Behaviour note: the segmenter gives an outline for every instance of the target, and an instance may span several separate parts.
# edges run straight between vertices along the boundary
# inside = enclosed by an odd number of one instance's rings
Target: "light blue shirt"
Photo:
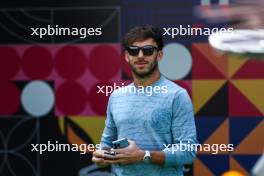
[[[133,83],[125,87],[115,90],[110,96],[107,109],[107,116],[104,129],[101,140],[101,147],[112,147],[111,142],[118,139],[123,138],[134,140],[140,149],[152,151],[159,151],[163,150],[165,153],[165,165],[161,166],[157,164],[140,162],[140,163],[125,165],[113,165],[113,171],[115,175],[122,176],[183,176],[183,165],[192,163],[196,152],[192,150],[190,151],[174,151],[166,149],[165,145],[182,143],[189,144],[197,144],[196,135],[196,131],[193,112],[193,107],[190,99],[185,89],[184,89],[161,75],[160,79],[150,86],[153,88],[151,93],[149,93],[150,87],[143,88],[144,92],[135,87]],[[160,91],[154,91],[154,87],[160,87]]]

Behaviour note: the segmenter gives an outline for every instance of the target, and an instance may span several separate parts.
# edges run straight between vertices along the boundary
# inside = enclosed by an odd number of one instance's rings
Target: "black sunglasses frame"
[[[134,56],[138,56],[138,55],[141,49],[141,52],[142,50],[144,56],[151,56],[154,52],[156,50],[158,51],[159,50],[158,47],[151,45],[146,45],[141,47],[137,46],[130,46],[126,47],[126,49],[129,54],[129,55]]]

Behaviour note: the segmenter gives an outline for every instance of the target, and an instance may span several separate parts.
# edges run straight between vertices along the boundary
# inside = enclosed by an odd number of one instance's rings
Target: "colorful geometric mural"
[[[198,139],[200,143],[213,144],[234,144],[234,151],[229,153],[220,153],[217,155],[207,154],[203,152],[198,153],[198,157],[194,164],[194,175],[219,175],[227,170],[236,170],[248,176],[259,155],[263,154],[264,142],[261,137],[264,131],[263,110],[264,106],[263,95],[262,91],[264,87],[264,78],[260,68],[264,62],[255,60],[236,58],[226,55],[220,55],[212,54],[208,44],[204,43],[193,44],[193,50],[192,95],[196,116]],[[259,65],[254,68],[253,65]]]
[[[55,37],[46,38],[41,44],[39,39],[21,37],[28,35],[25,29],[20,31],[20,37],[12,33],[18,33],[15,27],[17,24],[10,20],[10,16],[17,19],[21,11],[15,8],[10,11],[1,8],[0,35],[1,39],[0,54],[0,175],[7,176],[17,174],[30,176],[41,175],[79,175],[84,176],[95,174],[102,176],[109,175],[109,168],[100,169],[91,162],[91,152],[82,155],[78,152],[53,152],[42,154],[30,151],[30,143],[45,143],[49,141],[73,144],[95,144],[99,143],[104,125],[107,104],[109,96],[98,92],[100,87],[127,84],[132,81],[130,70],[123,57],[120,44],[121,34],[126,32],[130,28],[139,24],[149,23],[161,27],[172,27],[184,23],[196,26],[200,24],[211,27],[206,22],[196,19],[192,13],[192,6],[201,5],[202,1],[189,1],[180,2],[155,0],[150,5],[148,0],[140,1],[133,1],[125,0],[121,2],[108,2],[103,6],[91,4],[85,7],[71,8],[65,8],[24,9],[24,14],[42,19],[50,20],[61,24],[66,23],[64,18],[68,17],[67,25],[74,24],[79,25],[88,23],[89,19],[97,19],[101,23],[92,20],[90,24],[101,25],[105,30],[105,36],[97,39],[90,38],[76,41],[71,38]],[[178,36],[174,39],[165,37],[165,46],[164,51],[166,62],[162,62],[162,72],[165,76],[179,78],[171,80],[188,90],[192,100],[194,107],[198,139],[201,144],[234,144],[234,152],[221,152],[215,155],[207,152],[198,152],[197,158],[192,166],[186,166],[185,175],[203,176],[220,175],[224,172],[231,169],[236,170],[248,175],[257,159],[263,153],[264,143],[262,136],[264,132],[264,80],[264,61],[245,58],[241,58],[216,52],[210,47],[205,36]],[[9,27],[10,31],[6,33],[5,26]],[[186,68],[183,72],[179,67]],[[75,14],[75,18],[68,15]]]

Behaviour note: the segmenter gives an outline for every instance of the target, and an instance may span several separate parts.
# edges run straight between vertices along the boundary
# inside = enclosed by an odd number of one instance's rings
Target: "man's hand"
[[[145,152],[138,147],[134,141],[128,140],[129,142],[129,146],[125,148],[119,149],[115,149],[114,152],[115,150],[117,154],[113,156],[108,156],[110,155],[105,156],[105,158],[109,158],[104,160],[104,163],[111,164],[129,164],[136,163],[142,161],[142,160],[144,156]]]
[[[104,153],[108,151],[105,150],[97,150],[93,152],[93,154],[92,161],[97,165],[100,167],[105,167],[109,165],[109,163],[106,163],[105,160],[105,155]]]

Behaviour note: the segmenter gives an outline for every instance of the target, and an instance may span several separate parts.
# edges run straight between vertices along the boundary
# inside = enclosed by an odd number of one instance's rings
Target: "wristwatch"
[[[145,154],[143,158],[143,162],[146,163],[150,163],[152,158],[150,153],[151,152],[147,150],[146,149]]]

